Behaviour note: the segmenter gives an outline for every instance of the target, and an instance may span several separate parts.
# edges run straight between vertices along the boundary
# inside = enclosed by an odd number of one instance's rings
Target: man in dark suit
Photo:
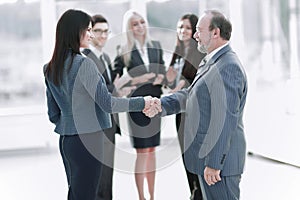
[[[129,94],[134,87],[123,87],[121,86],[127,82],[120,83],[119,75],[114,72],[111,67],[111,62],[108,54],[103,52],[103,48],[107,42],[108,36],[110,32],[108,23],[106,19],[101,15],[96,15],[92,17],[92,30],[94,37],[91,44],[89,49],[84,49],[83,53],[90,58],[95,62],[99,71],[103,76],[106,82],[107,87],[109,92],[117,96],[123,96]],[[112,186],[113,172],[114,162],[115,140],[115,133],[121,133],[118,124],[118,114],[111,114],[112,127],[104,130],[105,137],[104,138],[103,156],[103,160],[100,161],[105,165],[103,165],[102,174],[100,178],[99,184],[99,188],[96,200],[112,200]]]
[[[197,31],[194,35],[198,43],[198,50],[207,54],[200,66],[193,82],[189,88],[177,92],[172,95],[161,98],[161,105],[163,108],[162,116],[186,111],[184,143],[185,153],[185,162],[188,170],[198,175],[199,180],[204,199],[207,200],[236,200],[240,198],[240,191],[239,186],[245,163],[246,147],[243,124],[243,114],[247,93],[247,80],[245,72],[236,54],[231,48],[229,44],[232,28],[230,21],[224,15],[217,11],[208,9],[198,21],[196,27]],[[158,112],[155,107],[144,112],[150,117]]]

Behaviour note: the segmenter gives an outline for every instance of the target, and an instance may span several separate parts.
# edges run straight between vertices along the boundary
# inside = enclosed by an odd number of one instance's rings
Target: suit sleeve
[[[180,113],[185,111],[188,93],[186,89],[182,90],[181,90],[171,95],[162,97],[160,100],[161,100],[162,110],[161,116],[163,116],[175,114]]]
[[[87,57],[82,63],[79,69],[77,77],[75,86],[82,84],[83,86],[91,97],[99,106],[103,110],[108,113],[115,113],[132,111],[143,111],[145,104],[143,97],[121,98],[117,97],[113,97],[107,88],[103,77],[97,70],[96,66],[94,62]]]
[[[45,79],[46,87],[46,95],[47,99],[48,115],[49,119],[52,123],[56,124],[59,120],[61,116],[61,111],[52,94],[50,90],[48,85],[48,81],[46,80]]]
[[[166,70],[165,63],[163,57],[163,51],[160,43],[158,42],[157,41],[157,45],[156,49],[157,47],[159,54],[159,65],[160,63],[159,70],[159,74],[163,74],[164,75],[166,74]]]
[[[233,135],[237,130],[237,126],[239,118],[240,110],[240,103],[242,91],[244,87],[244,77],[242,72],[237,64],[230,64],[225,66],[219,71],[214,78],[210,88],[211,101],[212,107],[211,116],[211,120],[208,132],[204,143],[209,144],[213,144],[211,150],[209,149],[208,154],[205,158],[205,165],[215,169],[219,169],[222,170],[226,159],[227,154],[230,148],[231,142]]]
[[[162,83],[160,84],[165,85],[169,84],[168,83],[167,79],[165,75],[166,75],[166,69],[165,62],[163,58],[163,51],[161,45],[159,41],[153,41],[154,48],[157,50],[158,54],[158,60],[157,65],[158,63],[158,69],[157,73],[159,74],[163,74],[164,75],[164,79]]]

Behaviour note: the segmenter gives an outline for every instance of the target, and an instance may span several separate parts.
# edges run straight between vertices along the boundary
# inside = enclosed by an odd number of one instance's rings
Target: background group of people
[[[161,116],[176,114],[176,124],[183,160],[188,160],[184,164],[191,193],[191,199],[235,199],[239,197],[238,185],[242,171],[225,174],[230,177],[234,175],[234,179],[227,179],[227,185],[234,188],[232,194],[228,194],[227,187],[222,191],[223,186],[217,188],[216,197],[211,187],[226,183],[221,174],[227,152],[232,152],[230,144],[236,142],[234,137],[243,140],[243,131],[240,125],[246,92],[246,81],[244,73],[239,73],[242,68],[228,44],[231,31],[231,25],[221,13],[207,12],[200,21],[195,14],[185,14],[178,20],[176,46],[169,65],[165,63],[163,57],[163,49],[159,41],[152,40],[149,34],[147,19],[134,10],[127,11],[123,18],[123,31],[126,35],[126,41],[121,47],[113,62],[103,50],[110,32],[110,26],[107,20],[101,15],[90,16],[80,10],[68,10],[62,15],[57,24],[55,49],[51,61],[44,66],[44,70],[47,92],[48,113],[50,121],[56,125],[55,132],[60,133],[60,150],[64,164],[69,186],[68,199],[107,200],[112,199],[112,188],[115,142],[115,133],[120,133],[117,112],[128,112],[128,123],[132,146],[136,149],[135,178],[139,199],[145,200],[144,183],[146,179],[151,200],[154,200],[155,170],[156,166],[155,149],[160,143]],[[198,117],[192,119],[181,112],[191,113],[197,116],[206,114],[196,108],[196,114],[191,111],[191,101],[188,105],[189,96],[194,105],[207,107],[205,112],[210,113],[211,107],[207,103],[225,104],[232,100],[234,105],[225,110],[224,124],[235,123],[236,127],[226,126],[228,133],[224,133],[218,129],[219,136],[209,141],[223,148],[206,152],[204,158],[211,152],[218,155],[222,154],[221,158],[213,158],[217,163],[222,161],[222,167],[211,161],[208,169],[200,166],[207,166],[208,161],[202,158],[191,161],[191,156],[195,156],[193,144],[199,147],[196,151],[201,152],[201,145],[205,138],[196,145],[192,142],[186,143],[186,129],[187,123],[192,127],[191,120],[209,134],[210,120],[203,125],[197,121]],[[215,100],[219,94],[209,91],[210,94],[216,94],[210,99],[201,100],[193,102],[192,98],[201,99],[211,88],[218,87],[213,82],[216,72],[204,81],[197,81],[203,77],[209,77],[207,66],[217,63],[224,58],[231,60],[228,65],[233,65],[232,70],[239,72],[229,74],[220,67],[219,76],[225,89],[226,99]],[[206,27],[210,32],[204,50],[198,47],[203,42],[200,36]],[[243,166],[242,155],[244,146],[242,141],[238,146],[242,151],[232,153],[239,158],[239,166]],[[168,86],[173,94],[160,100],[163,86]],[[215,17],[217,23],[209,27],[210,20]],[[197,139],[198,130],[188,136]],[[210,53],[222,49],[226,49],[222,54],[218,52]],[[231,75],[245,78],[239,81]],[[221,145],[214,143],[214,139],[219,142],[226,143]],[[227,84],[227,79],[237,85]],[[235,115],[227,121],[227,115]],[[189,162],[193,162],[197,165],[189,166]],[[208,173],[213,179],[207,180]],[[205,84],[210,83],[205,87],[197,83]],[[204,163],[198,165],[198,160]],[[231,55],[225,57],[226,52]],[[188,151],[187,158],[184,152]]]
[[[103,50],[109,35],[109,22],[101,15],[94,15],[92,18],[92,29],[94,36],[89,49],[84,49],[83,53],[90,58],[96,63],[99,70],[105,79],[108,88],[110,92],[118,96],[145,96],[160,97],[162,93],[162,88],[165,84],[172,88],[171,92],[175,92],[192,83],[194,77],[197,71],[197,67],[205,54],[200,53],[197,49],[197,44],[193,37],[196,30],[197,16],[193,14],[185,14],[178,22],[176,48],[173,54],[168,73],[169,81],[166,77],[166,69],[164,60],[162,47],[158,41],[151,40],[149,33],[146,19],[140,14],[135,11],[131,10],[124,14],[123,22],[124,32],[126,33],[127,43],[121,49],[118,55],[113,62]],[[133,146],[136,150],[137,155],[135,169],[135,178],[140,200],[144,198],[144,179],[146,179],[150,196],[154,197],[155,169],[156,165],[155,154],[155,147],[160,144],[160,134],[161,120],[159,116],[152,118],[147,117],[141,112],[128,112],[129,125]],[[105,135],[104,142],[104,154],[105,158],[98,195],[103,199],[112,199],[112,183],[114,152],[115,140],[114,133],[120,133],[117,116],[112,115],[112,128],[104,130]],[[195,197],[195,199],[199,199],[201,195],[200,187],[197,176],[194,179],[192,174],[186,170],[191,190]],[[184,115],[178,114],[176,118],[176,125],[179,130],[181,120],[184,120]],[[127,78],[123,76],[124,68],[130,76],[130,84],[127,84]],[[179,132],[181,147],[183,144],[183,128]]]

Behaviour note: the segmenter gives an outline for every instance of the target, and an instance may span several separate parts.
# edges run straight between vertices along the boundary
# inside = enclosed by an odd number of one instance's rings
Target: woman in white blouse
[[[125,13],[123,20],[123,31],[126,37],[126,41],[124,45],[122,45],[120,55],[117,56],[115,60],[115,66],[116,72],[122,75],[124,67],[131,79],[128,85],[134,85],[137,89],[132,92],[129,96],[147,96],[160,97],[162,93],[162,86],[165,81],[165,69],[163,57],[163,52],[160,43],[149,39],[149,34],[146,19],[136,11],[130,10]],[[141,112],[130,112],[128,117],[129,125],[129,130],[133,147],[136,149],[137,156],[135,166],[135,178],[140,200],[144,200],[144,180],[146,179],[148,184],[148,188],[151,200],[153,200],[154,196],[155,170],[156,166],[155,147],[160,145],[160,127],[161,121],[160,117],[148,118]]]

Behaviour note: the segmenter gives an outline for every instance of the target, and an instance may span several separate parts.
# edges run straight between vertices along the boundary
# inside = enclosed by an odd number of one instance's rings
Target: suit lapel
[[[134,46],[131,57],[132,59],[132,64],[133,62],[135,66],[140,66],[141,68],[141,64],[142,65],[144,69],[144,73],[147,73],[146,67],[144,66],[144,62],[137,48],[135,47],[137,46]],[[151,63],[150,59],[149,57],[149,62]]]
[[[208,72],[212,64],[211,65],[209,61],[208,63],[205,63],[207,64],[203,66],[203,70],[197,74],[196,75],[192,83],[189,88],[189,90],[192,89],[192,88],[198,80]]]
[[[147,49],[148,53],[149,63],[156,63],[156,59],[155,61],[156,58],[155,53],[156,53],[156,49],[150,47],[148,43],[147,45]]]
[[[134,63],[140,64],[144,64],[144,63],[138,50],[135,45],[132,52],[132,57],[131,57]]]
[[[231,47],[228,45],[227,45],[219,51],[207,62],[205,66],[203,66],[204,69],[198,74],[196,74],[196,76],[193,82],[190,86],[188,90],[189,91],[190,91],[198,80],[202,77],[210,70],[212,65],[214,65],[217,61],[221,57],[229,51],[231,51]]]

